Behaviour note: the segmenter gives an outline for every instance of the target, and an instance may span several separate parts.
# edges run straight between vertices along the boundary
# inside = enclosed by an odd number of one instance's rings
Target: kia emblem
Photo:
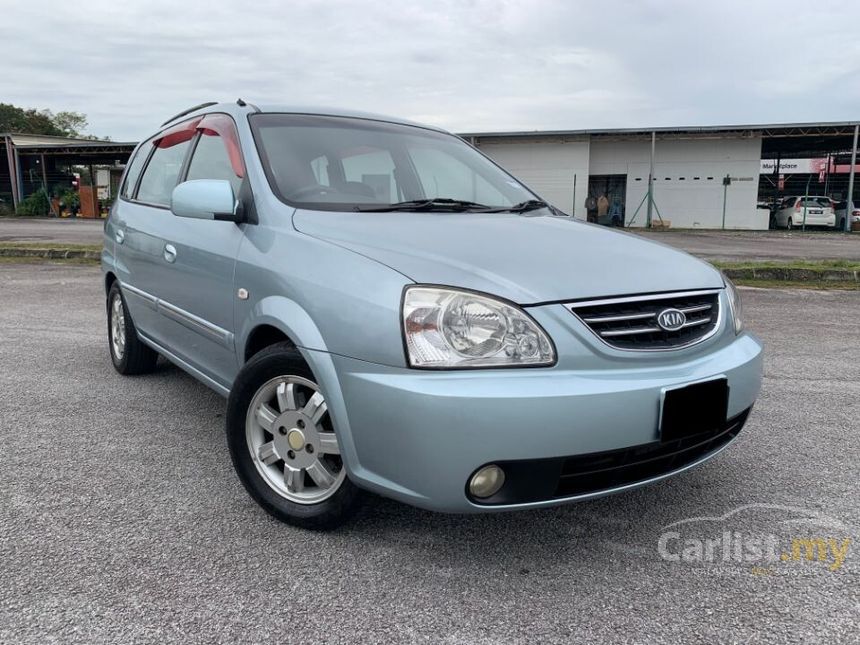
[[[686,322],[686,315],[680,310],[673,308],[668,308],[661,311],[657,314],[657,323],[660,328],[666,331],[676,331],[682,328]]]

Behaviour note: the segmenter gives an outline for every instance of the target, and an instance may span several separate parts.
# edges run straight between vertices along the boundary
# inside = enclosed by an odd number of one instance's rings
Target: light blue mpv
[[[467,143],[439,129],[372,115],[315,109],[258,107],[239,101],[235,104],[204,104],[174,117],[135,150],[105,229],[103,261],[111,358],[120,374],[140,374],[153,370],[159,354],[228,398],[227,439],[236,471],[251,496],[266,510],[286,522],[312,528],[334,527],[353,514],[366,490],[429,509],[450,512],[484,512],[548,506],[625,490],[689,469],[718,453],[740,433],[761,387],[762,346],[742,325],[740,299],[730,281],[708,264],[657,243],[566,217]]]

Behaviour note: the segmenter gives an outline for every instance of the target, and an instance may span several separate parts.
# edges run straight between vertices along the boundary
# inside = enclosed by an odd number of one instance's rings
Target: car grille
[[[685,347],[705,339],[715,331],[719,320],[719,290],[658,294],[571,303],[566,306],[607,344],[620,349],[631,350],[665,350]],[[685,314],[686,319],[682,327],[673,331],[666,331],[657,325],[657,316],[667,308],[677,309]]]
[[[662,443],[647,444],[630,448],[570,457],[564,461],[554,497],[576,496],[618,487],[650,479],[666,473],[678,470],[693,463],[727,444],[739,434],[749,414],[748,410],[729,420],[725,426],[716,430]]]

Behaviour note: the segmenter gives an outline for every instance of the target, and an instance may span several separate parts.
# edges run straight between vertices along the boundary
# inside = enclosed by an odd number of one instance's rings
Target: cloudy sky
[[[848,120],[860,119],[860,3],[855,1],[779,2],[690,1],[440,0],[417,1],[253,0],[239,3],[219,0],[88,0],[84,3],[31,0],[0,0],[3,34],[0,40],[0,101],[28,107],[81,111],[88,114],[91,134],[111,136],[115,140],[136,140],[177,111],[207,100],[234,100],[239,96],[258,104],[334,105],[406,117],[460,131],[482,131]]]

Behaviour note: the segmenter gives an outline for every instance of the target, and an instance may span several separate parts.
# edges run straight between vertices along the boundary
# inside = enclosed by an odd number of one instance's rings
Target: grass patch
[[[98,266],[101,262],[97,259],[79,258],[44,258],[32,256],[28,257],[22,256],[0,256],[0,265],[15,265],[54,264],[75,265]]]
[[[760,288],[793,289],[822,290],[839,290],[860,291],[860,282],[818,281],[765,280],[759,279],[734,279],[733,281],[736,285]]]
[[[739,262],[713,261],[713,265],[721,269],[797,269],[817,271],[837,270],[860,271],[860,261],[838,259],[836,260],[801,260],[779,261],[743,261]]]
[[[0,244],[0,249],[32,249],[89,251],[101,252],[103,244],[87,244],[65,243],[31,242],[1,241]]]

